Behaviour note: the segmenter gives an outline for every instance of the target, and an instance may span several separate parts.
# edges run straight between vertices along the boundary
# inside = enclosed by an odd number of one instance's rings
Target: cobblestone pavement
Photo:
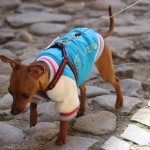
[[[121,81],[121,85],[124,97],[124,106],[119,110],[115,110],[115,96],[113,88],[99,78],[97,71],[94,66],[86,82],[87,88],[87,96],[86,115],[82,117],[77,118],[70,121],[69,134],[66,145],[60,146],[56,146],[54,142],[59,129],[59,116],[54,107],[54,103],[50,102],[45,99],[38,106],[38,123],[34,128],[29,128],[29,109],[27,108],[26,112],[15,117],[9,114],[12,98],[8,92],[8,88],[11,69],[9,65],[0,61],[0,149],[5,150],[91,150],[150,150],[150,66],[150,10],[150,0],[143,0],[142,2],[128,10],[115,17],[115,30],[113,36],[108,38],[107,40],[112,49],[113,59],[116,72]],[[74,27],[90,27],[94,24],[103,20],[109,15],[107,9],[110,4],[115,12],[136,1],[134,0],[75,0],[77,1],[66,0],[0,0],[0,53],[9,57],[20,61],[26,64],[32,62],[37,54],[43,49],[55,38],[62,35]],[[100,33],[108,28],[109,22],[98,26],[94,29]]]

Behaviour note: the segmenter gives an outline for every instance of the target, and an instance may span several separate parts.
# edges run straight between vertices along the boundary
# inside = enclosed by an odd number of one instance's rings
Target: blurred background
[[[138,0],[60,0],[0,0],[0,55],[2,54],[11,58],[22,62],[26,64],[32,62],[39,52],[49,45],[50,42],[58,36],[62,36],[71,29],[77,27],[91,27],[99,22],[101,22],[108,17],[108,6],[111,5],[114,13],[115,13]],[[113,36],[108,38],[107,40],[112,50],[114,65],[117,74],[120,78],[124,94],[128,96],[139,97],[146,99],[150,99],[150,21],[150,0],[143,0],[143,1],[131,8],[123,12],[115,17],[115,30]],[[24,121],[24,129],[22,125],[21,117],[15,122],[15,118],[9,115],[9,110],[12,99],[8,93],[7,87],[8,88],[11,70],[10,65],[0,62],[0,97],[2,98],[0,101],[0,121],[6,122],[24,130],[28,123]],[[114,93],[113,89],[101,80],[98,80],[98,76],[94,67],[87,81],[87,85],[100,87],[105,89],[112,93]],[[97,25],[94,30],[100,33],[103,31],[107,31],[109,26],[109,22]],[[25,146],[21,149],[33,149],[28,145],[32,145],[27,139],[28,147]],[[42,148],[42,141],[40,141],[40,145],[32,144],[38,149]],[[16,149],[13,147],[6,147],[6,149]],[[105,141],[106,137],[102,137],[102,141]],[[93,110],[97,109],[92,105]],[[2,140],[4,137],[0,135]],[[0,145],[5,142],[0,142]],[[9,144],[9,141],[6,137],[7,141]],[[17,122],[20,120],[20,124]],[[18,133],[19,136],[22,133]],[[86,137],[88,135],[82,135]]]

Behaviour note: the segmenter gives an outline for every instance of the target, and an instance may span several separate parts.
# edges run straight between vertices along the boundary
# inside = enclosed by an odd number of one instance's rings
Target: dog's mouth
[[[19,112],[15,110],[11,110],[10,112],[12,115],[16,115],[21,114]]]
[[[21,110],[23,111],[19,111],[15,109],[11,109],[10,114],[14,115],[14,116],[25,112],[27,110],[25,109]]]

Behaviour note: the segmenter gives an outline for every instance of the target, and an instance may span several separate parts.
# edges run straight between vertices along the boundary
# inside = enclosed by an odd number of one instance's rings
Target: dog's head
[[[32,98],[36,92],[38,89],[39,91],[40,85],[39,78],[44,74],[45,70],[43,67],[37,64],[38,65],[31,65],[27,66],[22,64],[19,62],[8,58],[2,55],[0,55],[0,60],[2,60],[4,62],[9,63],[12,69],[12,73],[10,79],[10,84],[8,89],[10,93],[13,97],[13,102],[11,108],[11,114],[15,115],[19,114],[24,111],[24,110],[29,102],[31,102]]]

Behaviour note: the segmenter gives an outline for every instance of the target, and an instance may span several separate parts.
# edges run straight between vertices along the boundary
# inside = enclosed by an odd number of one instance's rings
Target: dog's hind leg
[[[77,117],[83,116],[85,112],[85,107],[86,103],[85,105],[86,101],[86,88],[84,83],[78,88],[80,88],[80,92],[81,96],[80,99],[80,107],[78,112]]]
[[[100,73],[101,77],[107,82],[111,84],[112,84],[115,89],[117,98],[116,100],[116,104],[115,107],[118,108],[122,107],[123,103],[123,99],[121,90],[119,80],[117,76],[115,75],[113,65],[112,58],[112,54],[109,47],[106,42],[105,40],[104,52],[103,50],[103,52],[99,59],[97,60],[95,64],[97,68]]]

